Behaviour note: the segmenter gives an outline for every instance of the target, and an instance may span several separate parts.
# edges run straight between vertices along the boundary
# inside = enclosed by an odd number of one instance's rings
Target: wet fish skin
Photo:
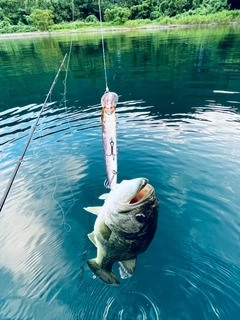
[[[94,225],[94,231],[88,235],[89,238],[97,248],[97,257],[87,261],[89,267],[100,279],[109,284],[119,284],[119,280],[112,270],[113,263],[119,261],[130,276],[135,271],[137,255],[143,252],[147,249],[153,238],[157,227],[159,201],[156,197],[154,188],[148,184],[148,180],[144,178],[138,178],[130,180],[124,180],[113,188],[109,194],[103,206],[97,210],[99,210],[98,216]],[[86,210],[96,214],[96,208],[85,208]],[[132,203],[128,203],[136,196],[137,201]],[[137,199],[137,194],[141,195],[141,191],[144,194]]]

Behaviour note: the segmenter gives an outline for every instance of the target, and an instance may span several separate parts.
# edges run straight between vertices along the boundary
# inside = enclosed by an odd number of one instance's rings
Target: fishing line
[[[54,196],[55,190],[52,197],[54,201],[58,204],[62,212],[62,221],[60,224],[60,225],[64,225],[65,230],[68,232],[72,231],[71,230],[71,226],[66,222],[66,217],[68,213],[75,203],[76,201],[69,179],[69,168],[68,165],[66,169],[67,175],[67,180],[68,186],[70,190],[73,201],[73,202],[66,212],[65,213],[61,205],[54,199]],[[68,115],[67,112],[67,81],[68,75],[69,65],[72,49],[72,39],[71,41],[69,51],[67,64],[66,69],[65,79],[63,80],[64,90],[63,98],[61,102],[63,102],[65,110],[65,114],[67,115],[68,128],[70,129],[71,128]],[[55,173],[56,181],[56,185],[57,183],[57,177]]]
[[[48,99],[52,92],[56,83],[63,66],[66,58],[67,56],[67,54],[66,54],[63,59],[59,68],[52,84],[44,102],[42,107],[40,111],[37,119],[30,134],[29,138],[23,151],[16,165],[13,173],[11,177],[4,193],[1,200],[0,205],[0,213],[2,209],[9,193],[16,176],[21,164],[22,163],[26,152],[28,148],[34,133],[37,126],[42,113],[45,108],[47,104]]]
[[[68,213],[74,204],[75,204],[76,200],[73,193],[69,180],[69,173],[68,168],[69,170],[68,166],[66,170],[67,174],[67,180],[68,186],[70,190],[73,200],[72,204],[71,205],[66,212],[64,210],[60,203],[56,200],[55,196],[58,184],[58,176],[54,167],[54,163],[56,163],[57,162],[53,160],[53,154],[48,148],[46,144],[45,143],[44,148],[48,153],[50,156],[48,162],[50,166],[52,173],[53,171],[53,176],[55,180],[54,189],[51,196],[52,199],[57,205],[59,207],[62,214],[62,221],[60,224],[60,225],[64,225],[65,230],[68,232],[72,231],[71,230],[71,226],[66,222],[66,217]],[[39,127],[40,133],[39,131],[39,136],[42,140],[43,138],[43,133],[42,126],[43,128],[43,123],[41,123],[41,124]]]
[[[102,113],[102,137],[104,153],[105,162],[107,174],[107,178],[104,183],[104,186],[111,189],[116,184],[117,178],[117,159],[113,153],[114,144],[116,144],[116,125],[114,129],[114,120],[112,120],[111,115],[114,113],[115,114],[116,105],[118,101],[118,95],[113,92],[109,92],[107,75],[106,58],[104,43],[103,34],[102,19],[101,0],[98,0],[99,14],[100,26],[102,46],[102,51],[104,71],[105,81],[106,87],[105,94],[101,97]],[[115,139],[111,138],[110,145],[110,156],[109,153],[109,140],[112,135]],[[113,159],[107,158],[113,155]],[[116,116],[115,118],[115,124],[116,122]]]
[[[100,25],[101,35],[102,46],[103,56],[104,72],[105,77],[106,91],[107,92],[109,91],[107,77],[107,71],[106,64],[105,51],[103,35],[102,25],[102,21],[101,6],[101,0],[98,0],[99,12]]]
[[[65,213],[64,210],[62,206],[60,204],[54,197],[55,194],[57,189],[58,181],[58,177],[53,166],[51,161],[52,155],[52,153],[46,148],[45,148],[49,153],[51,155],[49,161],[49,163],[51,167],[51,169],[54,175],[55,180],[55,184],[54,189],[52,195],[52,200],[57,204],[60,209],[62,213],[62,221],[60,225],[62,225],[63,224],[66,231],[69,232],[71,231],[71,227],[66,221],[66,216],[67,214],[70,210],[74,204],[75,202],[75,197],[73,203],[68,209]],[[69,181],[68,182],[69,184]],[[73,197],[73,194],[72,195]]]
[[[72,35],[68,54],[68,59],[67,61],[65,77],[63,81],[64,89],[63,98],[61,102],[59,103],[63,102],[66,116],[67,116],[68,128],[71,129],[71,126],[69,121],[67,105],[67,82],[69,67],[72,52],[73,40]],[[70,190],[73,201],[72,203],[66,212],[65,213],[61,205],[52,197],[54,201],[58,204],[62,212],[62,221],[59,225],[64,225],[65,230],[68,232],[72,231],[71,230],[71,226],[66,222],[66,217],[68,213],[75,203],[76,201],[71,185],[69,179],[69,168],[68,165],[66,169],[67,175],[67,180],[68,186]],[[74,0],[72,0],[72,23],[74,23],[75,17],[75,15]],[[56,179],[56,183],[57,181],[57,177],[55,173]],[[53,195],[54,197],[54,192]]]
[[[52,199],[57,205],[60,209],[62,214],[62,220],[60,224],[61,225],[63,225],[66,231],[69,232],[71,231],[71,226],[66,221],[66,217],[68,213],[75,203],[76,201],[70,182],[69,177],[69,168],[67,165],[66,170],[67,182],[73,201],[69,208],[65,212],[59,201],[56,200],[55,195],[57,189],[58,183],[58,177],[53,165],[52,160],[53,155],[51,151],[45,146],[45,150],[50,154],[49,163],[51,167],[51,171],[53,172],[55,180],[55,184],[54,189],[52,195]],[[68,115],[67,98],[67,82],[69,67],[72,52],[73,40],[71,35],[71,40],[68,55],[68,57],[65,68],[65,77],[63,81],[62,81],[64,89],[62,96],[63,96],[60,102],[60,106],[64,106],[67,121],[68,125],[68,129],[72,129],[70,124]],[[74,7],[74,0],[71,1],[72,5],[72,22],[73,24],[75,18]]]

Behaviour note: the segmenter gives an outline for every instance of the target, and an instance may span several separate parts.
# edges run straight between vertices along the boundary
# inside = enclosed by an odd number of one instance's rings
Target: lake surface
[[[68,72],[66,63],[42,116],[0,216],[0,319],[35,320],[72,319],[167,320],[240,319],[240,134],[240,28],[219,28],[119,33],[104,34],[109,89],[119,94],[117,135],[118,141],[118,180],[146,177],[154,187],[160,202],[158,228],[154,239],[147,251],[138,256],[137,266],[133,277],[121,281],[120,287],[109,286],[95,278],[85,262],[96,255],[96,249],[86,236],[93,230],[95,217],[82,208],[103,204],[97,197],[106,192],[103,184],[106,177],[101,140],[100,101],[105,89],[101,41],[100,35],[65,36],[25,39],[8,39],[0,41],[0,191],[2,195],[21,154],[64,55],[69,52],[72,43]],[[118,266],[113,268],[119,277]]]

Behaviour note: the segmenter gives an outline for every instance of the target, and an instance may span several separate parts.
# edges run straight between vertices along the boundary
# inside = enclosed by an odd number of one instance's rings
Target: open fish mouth
[[[149,198],[153,193],[154,192],[154,188],[149,184],[147,179],[143,179],[142,184],[140,187],[140,189],[130,201],[129,204],[138,204]]]

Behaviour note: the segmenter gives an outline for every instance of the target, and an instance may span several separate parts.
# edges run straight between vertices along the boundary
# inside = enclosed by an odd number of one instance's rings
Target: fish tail
[[[101,268],[101,266],[97,263],[96,259],[90,259],[92,260],[88,260],[87,263],[89,267],[92,271],[95,274],[103,281],[106,283],[116,285],[120,284],[119,283],[119,281],[116,276],[112,271],[109,271],[105,269]]]

